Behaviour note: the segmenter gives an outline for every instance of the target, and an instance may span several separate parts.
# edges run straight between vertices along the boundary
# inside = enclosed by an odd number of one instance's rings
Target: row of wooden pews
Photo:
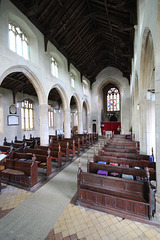
[[[126,218],[144,221],[152,218],[155,212],[155,205],[154,190],[151,182],[156,180],[156,164],[153,160],[153,156],[136,153],[139,151],[138,146],[136,143],[128,139],[114,138],[106,142],[103,147],[98,152],[97,156],[95,152],[92,163],[89,156],[87,167],[87,172],[83,172],[79,165],[78,174],[78,204],[87,207],[102,211]]]
[[[14,142],[8,143],[6,139],[4,141],[5,145],[2,147],[9,148],[7,152],[8,156],[4,165],[4,169],[2,169],[1,174],[2,182],[9,183],[26,188],[30,188],[32,187],[45,177],[45,178],[50,175],[56,170],[59,169],[68,162],[75,158],[77,154],[78,155],[94,143],[97,139],[95,135],[89,134],[91,135],[80,135],[79,137],[75,136],[72,138],[60,138],[50,137],[50,141],[48,146],[44,146],[40,145],[40,140],[37,138],[27,139],[23,137],[23,140],[18,140],[16,136]]]

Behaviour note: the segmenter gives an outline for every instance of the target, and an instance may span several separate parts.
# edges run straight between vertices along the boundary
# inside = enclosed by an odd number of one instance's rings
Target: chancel
[[[0,0],[0,7],[0,184],[0,239],[15,239],[19,240],[58,239],[160,239],[160,149],[159,145],[160,133],[160,31],[160,0],[35,0]]]

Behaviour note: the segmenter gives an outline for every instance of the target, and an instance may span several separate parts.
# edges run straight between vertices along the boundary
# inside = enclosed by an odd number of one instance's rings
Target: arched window
[[[74,89],[75,85],[75,77],[73,73],[71,73],[71,85]]]
[[[88,94],[88,84],[84,79],[82,84],[83,90],[83,94],[86,95]]]
[[[110,88],[107,93],[107,111],[118,111],[120,110],[119,97],[119,90],[116,88]]]
[[[49,128],[53,128],[54,126],[54,111],[53,107],[49,106],[48,113],[49,127]]]
[[[21,107],[21,118],[22,126],[22,130],[33,130],[33,104],[32,102],[28,100],[24,100],[23,102],[22,100]]]
[[[11,50],[15,52],[19,55],[24,57],[24,58],[28,60],[29,58],[29,47],[28,49],[29,43],[28,38],[24,32],[22,31],[20,27],[12,23],[9,23],[9,46],[10,50]]]
[[[51,71],[52,75],[58,78],[58,64],[54,57],[52,55],[51,58]]]

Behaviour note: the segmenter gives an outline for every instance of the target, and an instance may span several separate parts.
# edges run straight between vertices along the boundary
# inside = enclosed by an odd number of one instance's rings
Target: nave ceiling
[[[109,66],[117,68],[122,71],[124,77],[127,77],[130,83],[131,65],[133,54],[134,26],[137,24],[137,17],[136,0],[56,0],[10,0],[44,35],[44,51],[47,51],[47,47],[48,41],[52,42],[55,46],[68,60],[68,69],[71,63],[80,71],[81,77],[84,76],[89,79],[91,85],[95,80],[97,75],[105,68]],[[3,84],[12,89],[15,88],[17,92],[23,85],[23,92],[35,95],[35,91],[31,83],[27,80],[23,74],[18,73],[14,73],[6,78]],[[10,87],[11,81],[11,77],[15,79]]]

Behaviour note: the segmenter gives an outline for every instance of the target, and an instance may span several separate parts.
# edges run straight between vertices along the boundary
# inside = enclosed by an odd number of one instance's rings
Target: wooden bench
[[[94,155],[93,159],[94,161],[94,163],[98,163],[99,161],[106,162],[106,164],[117,163],[120,167],[120,165],[132,167],[142,168],[143,169],[147,167],[152,169],[155,170],[156,170],[156,164],[155,162],[151,162],[147,160],[139,160],[129,159],[119,158],[115,158],[107,156],[100,156]]]
[[[12,159],[16,159],[14,160],[21,159],[21,160],[24,159],[24,160],[27,159],[29,160],[30,159],[34,156],[38,165],[39,168],[42,168],[46,170],[47,176],[49,176],[52,172],[52,167],[51,160],[52,162],[50,154],[44,155],[39,154],[35,153],[30,153],[32,152],[26,153],[19,153],[12,151],[11,153],[10,151],[9,158]]]
[[[39,155],[42,155],[46,157],[46,159],[48,155],[50,155],[49,156],[51,160],[52,161],[57,162],[58,168],[60,168],[62,164],[61,157],[61,151],[59,150],[54,151],[50,150],[49,148],[46,149],[33,149],[25,147],[23,150],[24,153],[31,153],[37,155],[35,156]],[[49,149],[49,151],[49,153],[48,153],[48,149]]]
[[[32,158],[30,158],[30,162],[28,162],[17,160],[11,159],[7,159],[5,163],[4,162],[5,169],[1,171],[1,175],[2,181],[3,182],[10,184],[15,184],[16,186],[20,186],[30,188],[37,184],[38,175],[37,170],[37,165],[36,161],[32,161]]]
[[[112,173],[115,173],[120,176],[118,177],[120,178],[124,175],[134,176],[133,177],[133,179],[136,180],[138,178],[143,179],[147,179],[147,173],[146,169],[129,168],[127,167],[122,166],[108,165],[98,163],[88,162],[87,167],[87,171],[91,173],[97,173],[99,169],[100,170],[107,171],[108,173],[108,175],[112,176]],[[148,169],[150,176],[150,180],[156,180],[156,173],[155,169],[150,169],[150,168]]]
[[[28,139],[30,140],[23,138],[23,140],[18,140],[16,135],[15,138],[14,143],[20,143],[24,145],[22,146],[29,146],[30,148],[34,148],[35,143],[35,139]]]
[[[63,142],[64,141],[70,142],[69,143],[72,149],[72,145],[74,142],[75,148],[75,152],[77,149],[78,154],[80,154],[80,147],[82,146],[80,142],[80,138],[79,138],[75,136],[72,137],[74,138],[63,138]]]
[[[151,160],[151,156],[149,155],[142,154],[128,153],[123,153],[117,152],[105,151],[102,149],[103,150],[98,150],[98,155],[101,156],[110,156],[118,158],[134,159],[139,160],[146,160],[150,161]]]
[[[3,145],[6,146],[12,146],[14,148],[18,148],[20,150],[24,147],[24,143],[14,143],[13,141],[9,142],[8,143],[6,138],[4,138],[4,140]]]
[[[125,179],[108,176],[104,176],[92,173],[87,172],[87,173],[83,172],[79,166],[78,175],[78,204],[82,206],[87,207],[105,212],[119,216],[125,218],[129,218],[133,220],[146,219],[150,219],[152,215],[151,200],[151,193],[150,184],[147,182],[143,182]]]
[[[64,138],[63,139],[58,141],[57,143],[60,144],[62,150],[63,149],[67,149],[68,153],[68,161],[69,159],[69,153],[73,153],[72,154],[73,159],[75,156],[75,151],[76,147],[75,144],[75,140],[73,139],[68,140]],[[51,141],[50,145],[51,147],[53,143]]]
[[[137,150],[133,148],[124,147],[122,148],[118,148],[114,147],[116,146],[112,147],[106,146],[108,147],[103,147],[103,151],[107,152],[107,151],[111,152],[126,153],[132,153],[136,154],[137,152]]]

